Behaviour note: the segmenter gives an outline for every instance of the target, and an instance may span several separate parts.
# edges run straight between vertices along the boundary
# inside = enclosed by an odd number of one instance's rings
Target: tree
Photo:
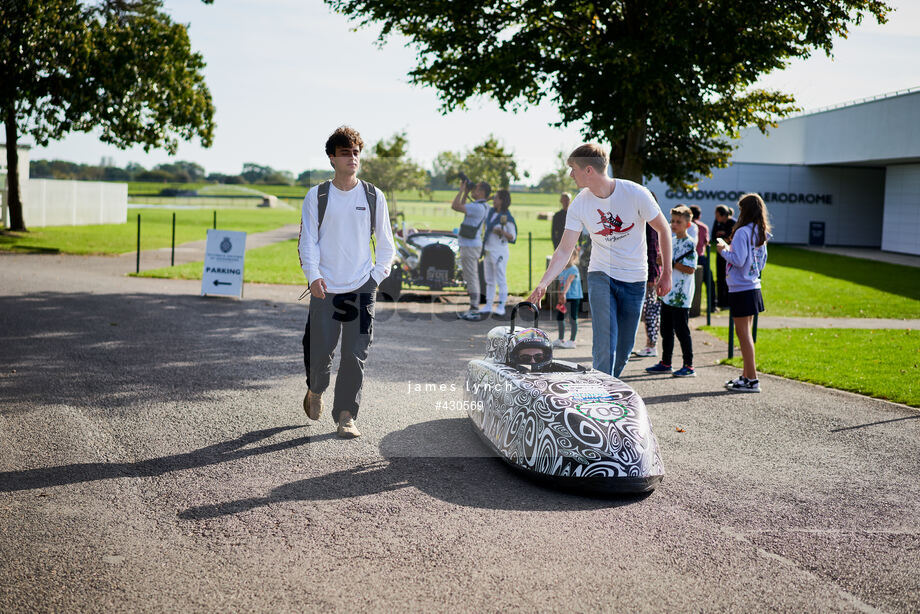
[[[176,176],[175,182],[198,182],[204,180],[205,176],[205,169],[200,165],[196,163],[188,161],[179,161],[172,163],[166,163],[155,166],[155,170],[161,170]],[[186,180],[184,181],[180,177]]]
[[[306,170],[299,174],[296,180],[296,183],[303,186],[310,187],[327,180],[331,180],[334,175],[334,171],[330,168],[328,169],[312,169]]]
[[[508,188],[512,179],[516,180],[520,178],[517,168],[517,164],[510,152],[506,151],[492,134],[484,142],[474,147],[465,157],[461,167],[470,179],[477,181],[486,181],[490,183],[493,189],[502,188]]]
[[[72,131],[100,130],[100,141],[122,147],[139,144],[145,148],[162,147],[174,154],[180,139],[187,140],[197,136],[206,147],[212,144],[214,108],[201,72],[205,65],[201,55],[191,51],[187,30],[163,12],[161,0],[0,0],[0,114],[5,125],[8,169],[18,168],[17,144],[20,134],[28,134],[41,146]],[[11,230],[25,231],[18,177],[12,172],[8,174],[8,198]]]
[[[387,196],[388,201],[393,204],[394,210],[397,200],[396,191],[416,189],[421,193],[428,189],[428,175],[423,169],[408,158],[408,141],[405,133],[397,133],[388,140],[382,139],[375,144],[368,154],[362,158],[360,176],[380,188]]]
[[[437,88],[444,112],[463,107],[471,97],[490,96],[505,110],[517,110],[550,97],[560,111],[559,126],[582,122],[584,138],[609,142],[614,175],[638,181],[655,175],[674,187],[687,187],[714,167],[727,166],[732,148],[731,139],[744,127],[753,125],[763,131],[796,108],[792,95],[751,88],[760,76],[783,67],[794,57],[806,57],[816,50],[831,54],[834,35],[846,36],[849,26],[870,15],[883,24],[890,7],[882,0],[788,0],[781,2],[743,2],[739,0],[613,0],[604,4],[582,0],[476,0],[450,4],[439,0],[325,0],[334,10],[358,21],[360,26],[381,23],[380,43],[394,32],[408,37],[417,48],[418,65],[409,73],[410,83]]]
[[[254,184],[259,182],[264,178],[275,172],[270,166],[262,166],[252,162],[248,162],[243,164],[240,175],[247,183]]]
[[[511,179],[520,179],[517,169],[517,164],[510,152],[507,152],[494,136],[490,135],[485,141],[463,154],[452,152],[441,152],[436,158],[434,164],[435,177],[443,178],[445,184],[451,186],[456,184],[459,173],[463,171],[472,181],[486,181],[495,189],[509,187]]]
[[[558,152],[557,155],[558,164],[556,170],[543,176],[536,187],[540,192],[551,193],[572,192],[577,189],[573,179],[570,177],[570,169],[566,162],[567,156],[567,152]]]
[[[433,163],[433,172],[431,177],[430,186],[432,190],[439,189],[447,189],[456,188],[456,183],[459,170],[462,163],[462,155],[458,153],[449,151],[439,152]]]

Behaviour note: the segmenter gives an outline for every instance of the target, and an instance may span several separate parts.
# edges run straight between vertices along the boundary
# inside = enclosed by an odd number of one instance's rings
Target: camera
[[[461,171],[460,170],[457,174],[458,179],[463,182],[465,182],[469,185],[472,186],[473,183],[466,174]]]

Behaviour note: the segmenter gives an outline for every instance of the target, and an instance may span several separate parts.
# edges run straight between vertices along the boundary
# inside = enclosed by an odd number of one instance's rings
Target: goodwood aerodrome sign
[[[201,295],[218,295],[242,297],[246,233],[242,232],[208,229],[207,234],[206,251],[202,278]]]
[[[733,203],[750,191],[726,190],[708,190],[697,190],[688,192],[680,190],[666,190],[665,195],[667,199],[688,200],[715,200]],[[832,205],[832,194],[776,192],[762,191],[758,192],[766,203],[790,203],[819,204]]]

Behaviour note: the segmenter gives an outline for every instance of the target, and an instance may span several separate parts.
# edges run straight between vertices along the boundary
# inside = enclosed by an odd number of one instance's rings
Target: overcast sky
[[[549,127],[559,116],[549,103],[518,114],[501,112],[490,100],[471,101],[469,110],[440,115],[435,90],[410,86],[405,75],[414,65],[415,54],[404,39],[393,38],[382,49],[374,45],[376,30],[351,31],[351,25],[319,0],[220,0],[209,6],[195,0],[166,0],[165,6],[176,21],[189,24],[192,45],[207,61],[206,78],[216,105],[216,129],[213,147],[204,150],[197,142],[182,144],[175,159],[196,161],[210,172],[239,173],[243,163],[251,161],[299,174],[302,170],[327,166],[322,147],[327,136],[336,126],[347,123],[358,129],[369,144],[405,129],[413,158],[427,167],[439,151],[468,149],[492,133],[508,147],[535,179],[555,166],[555,152],[568,151],[581,142],[577,125],[559,129]],[[916,0],[891,0],[897,9],[884,27],[871,20],[851,32],[848,39],[836,41],[834,60],[819,53],[807,60],[796,60],[787,70],[767,76],[761,85],[792,93],[806,110],[920,86],[920,3]],[[171,159],[164,151],[121,150],[100,143],[92,134],[73,134],[44,148],[33,149],[31,159],[59,159],[98,164],[104,155],[120,166],[132,161],[148,167]]]

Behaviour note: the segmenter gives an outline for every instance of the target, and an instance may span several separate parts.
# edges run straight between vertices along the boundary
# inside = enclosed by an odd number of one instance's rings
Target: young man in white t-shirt
[[[303,343],[308,392],[302,403],[309,419],[318,420],[323,410],[323,393],[329,385],[332,358],[341,335],[341,358],[335,389],[332,417],[338,426],[337,435],[343,438],[359,437],[360,433],[354,424],[361,398],[365,363],[371,343],[377,285],[388,276],[395,249],[385,196],[379,189],[358,180],[359,157],[365,143],[353,128],[342,126],[327,139],[325,149],[335,173],[333,180],[311,188],[303,202],[299,250],[301,266],[308,281],[311,295]],[[376,265],[371,257],[371,228],[375,238]],[[327,194],[325,211],[320,208],[320,194]]]
[[[671,288],[671,259],[672,255],[670,227],[653,196],[645,187],[627,180],[607,177],[608,156],[604,148],[596,144],[585,144],[574,150],[567,160],[573,178],[581,191],[568,208],[564,233],[545,273],[528,300],[537,304],[568,261],[582,230],[586,229],[592,240],[588,277],[588,295],[592,318],[593,338],[592,354],[594,368],[618,377],[622,371],[632,350],[644,298],[647,278],[647,262],[645,224],[649,224],[658,234],[663,261],[662,272],[657,289],[658,296],[664,296]]]

